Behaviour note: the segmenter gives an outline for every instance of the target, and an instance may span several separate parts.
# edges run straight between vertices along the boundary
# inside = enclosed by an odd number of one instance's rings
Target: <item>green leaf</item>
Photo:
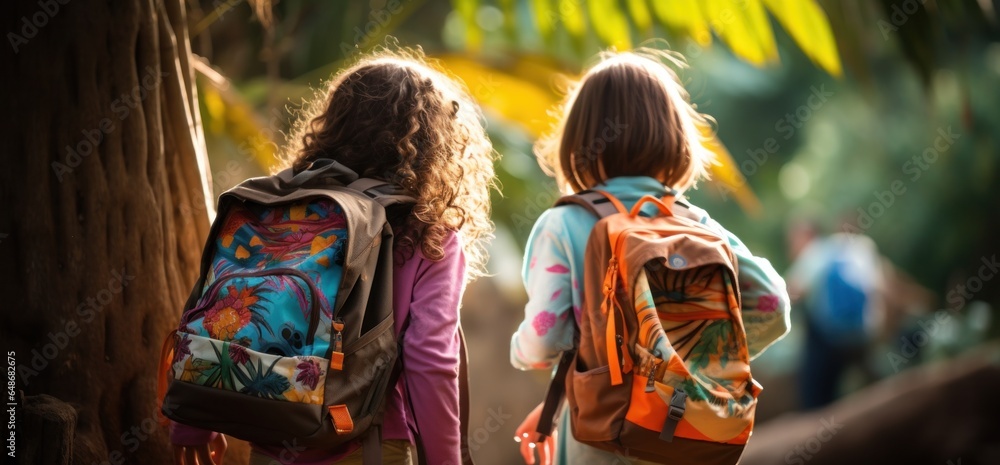
[[[476,14],[478,10],[478,0],[453,0],[453,6],[463,21],[465,26],[465,36],[467,49],[472,50],[478,50],[482,42],[482,32],[476,22]]]
[[[728,45],[735,55],[755,65],[760,66],[777,59],[777,49],[772,30],[761,0],[706,0],[703,4],[708,21],[713,31]]]
[[[653,12],[660,23],[666,27],[688,36],[701,46],[708,46],[711,42],[711,34],[706,16],[696,0],[675,0],[671,1],[651,0]]]
[[[559,4],[557,12],[565,28],[570,35],[577,39],[581,39],[584,35],[586,31],[586,18],[583,10],[577,0],[558,0]]]
[[[629,13],[631,16],[633,21],[639,30],[644,32],[649,30],[652,25],[652,19],[651,14],[645,0],[626,0]]]
[[[527,57],[522,56],[502,68],[494,67],[466,57],[453,55],[446,55],[437,57],[448,70],[467,84],[478,102],[492,113],[499,115],[509,121],[521,126],[533,136],[538,137],[551,128],[554,121],[548,111],[559,103],[558,97],[548,85],[550,77],[560,71],[547,63],[534,61]],[[538,77],[532,79],[532,74]]]
[[[812,61],[832,75],[838,77],[842,75],[842,68],[836,44],[831,29],[829,21],[825,13],[815,0],[762,0],[769,10],[797,44]]]
[[[777,45],[774,36],[770,20],[768,16],[761,0],[737,0],[737,4],[745,2],[746,12],[746,25],[748,32],[754,36],[761,49],[766,61],[778,61],[778,55]]]
[[[258,359],[257,370],[255,374],[250,381],[242,388],[240,392],[251,395],[268,399],[273,399],[284,400],[283,393],[290,388],[290,384],[287,379],[277,373],[273,373],[273,368],[280,359],[275,359],[265,372],[262,366],[262,361]]]
[[[616,0],[592,0],[587,3],[592,25],[597,36],[605,43],[613,46],[619,50],[626,50],[631,49],[630,31],[628,22],[623,12],[620,8]]]
[[[263,170],[267,170],[277,162],[276,146],[266,135],[267,126],[248,101],[230,81],[207,66],[199,66],[195,68],[202,77],[197,80],[203,109],[202,114],[203,122],[209,133],[221,135],[231,140],[235,144],[245,143],[252,154],[255,162]]]
[[[499,4],[501,9],[505,15],[513,15],[515,12],[515,7],[516,5],[514,0],[497,0]]]
[[[515,0],[498,0],[504,18],[503,25],[504,29],[509,33],[514,34],[515,32],[517,16],[517,4]]]
[[[551,36],[553,29],[553,17],[554,13],[552,9],[552,0],[531,0],[532,13],[533,13],[535,24],[540,35],[546,40]]]

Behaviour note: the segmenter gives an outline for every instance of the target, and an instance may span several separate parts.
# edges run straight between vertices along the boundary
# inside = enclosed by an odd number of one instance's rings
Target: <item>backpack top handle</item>
[[[672,208],[675,197],[671,195],[664,196],[664,199],[671,199],[667,202],[651,195],[645,195],[634,205],[630,213],[631,218],[636,218],[640,213],[643,206],[647,203],[651,202],[655,204],[661,213],[667,216],[673,216]]]

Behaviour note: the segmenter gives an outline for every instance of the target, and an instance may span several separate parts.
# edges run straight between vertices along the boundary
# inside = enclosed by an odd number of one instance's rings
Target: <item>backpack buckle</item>
[[[683,389],[678,388],[673,393],[669,407],[668,418],[675,421],[679,421],[685,412],[687,395]]]
[[[672,442],[677,426],[685,411],[685,407],[687,396],[683,389],[676,388],[671,398],[667,417],[664,422],[659,438],[662,442]]]
[[[685,411],[685,409],[681,407],[677,407],[672,404],[669,409],[668,418],[675,421],[679,421],[682,417]]]

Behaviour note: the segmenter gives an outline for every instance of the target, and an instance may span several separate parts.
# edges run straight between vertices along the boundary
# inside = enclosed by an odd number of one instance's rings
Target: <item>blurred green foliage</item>
[[[504,283],[517,283],[520,250],[535,218],[556,199],[554,184],[540,172],[531,154],[531,143],[548,121],[534,116],[559,99],[558,74],[574,75],[605,47],[668,46],[686,55],[692,67],[681,74],[699,109],[716,117],[718,137],[732,155],[731,167],[761,204],[757,215],[732,200],[743,182],[737,175],[725,183],[705,182],[690,197],[780,270],[788,265],[784,228],[795,218],[815,218],[832,230],[852,229],[871,234],[887,257],[939,297],[938,307],[946,307],[945,296],[978,272],[981,260],[999,252],[994,241],[1000,231],[1000,167],[998,163],[1000,48],[995,1],[920,2],[915,0],[875,1],[713,0],[709,1],[577,0],[373,0],[369,2],[316,2],[285,0],[273,5],[273,23],[266,28],[255,22],[247,4],[202,1],[192,14],[194,52],[205,57],[226,81],[199,80],[213,169],[228,175],[227,183],[216,182],[217,192],[247,176],[265,172],[259,156],[240,154],[255,126],[279,147],[290,112],[326,78],[354,56],[393,36],[403,45],[419,45],[459,74],[483,105],[491,137],[501,157],[498,166],[504,193],[494,197],[494,218],[499,227],[492,267]],[[1000,305],[1000,286],[989,282],[973,298]],[[257,116],[230,116],[250,108]],[[226,168],[236,161],[239,175]]]

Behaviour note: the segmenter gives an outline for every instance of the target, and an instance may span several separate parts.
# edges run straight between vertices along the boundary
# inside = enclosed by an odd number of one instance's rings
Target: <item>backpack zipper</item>
[[[320,313],[318,294],[318,290],[315,285],[304,272],[291,268],[276,268],[274,269],[243,273],[231,273],[215,280],[195,305],[200,305],[185,313],[182,324],[190,322],[206,311],[206,302],[201,302],[205,297],[212,294],[224,283],[236,278],[266,277],[268,276],[291,275],[301,279],[310,292],[310,319],[305,344],[313,345],[315,333],[318,328]],[[304,287],[295,282],[300,287]]]
[[[383,396],[388,386],[384,386],[384,376],[389,365],[384,363],[377,367],[373,379],[373,388],[369,390],[369,394],[361,411],[367,414],[371,414],[377,409],[379,396]]]

